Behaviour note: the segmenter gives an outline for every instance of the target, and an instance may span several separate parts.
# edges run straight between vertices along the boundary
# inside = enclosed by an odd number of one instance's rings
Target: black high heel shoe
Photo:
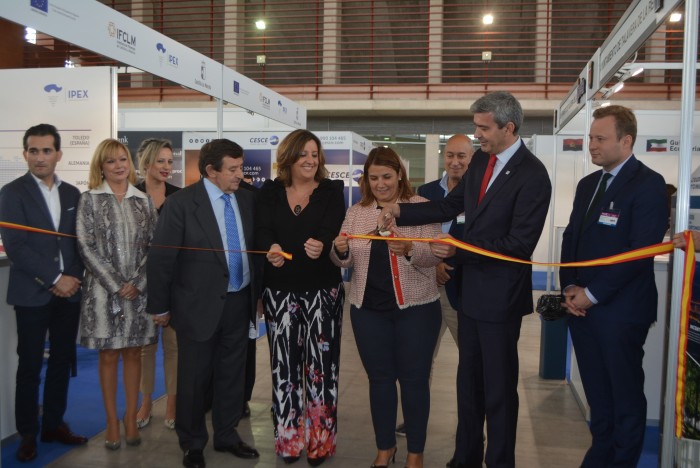
[[[319,466],[325,462],[327,457],[323,456],[322,457],[312,458],[307,458],[307,461],[310,466],[315,467]]]
[[[390,460],[392,464],[395,463],[396,454],[398,449],[396,448],[398,447],[394,447],[394,452],[388,460]],[[369,467],[372,468],[388,468],[388,464],[386,465],[377,465],[373,464]]]

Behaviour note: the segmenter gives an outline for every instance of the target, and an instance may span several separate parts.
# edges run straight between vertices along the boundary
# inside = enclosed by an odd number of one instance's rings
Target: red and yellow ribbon
[[[169,246],[165,245],[151,244],[150,247],[169,248],[173,249],[201,251],[226,252],[236,252],[256,254],[266,254],[271,253],[280,255],[287,260],[292,260],[292,254],[283,251],[277,252],[250,250],[232,250],[220,249],[202,248],[182,246]],[[46,230],[18,224],[0,221],[0,228],[4,228],[20,230],[37,233],[65,237],[78,238],[78,236],[69,234],[62,233],[55,231]]]
[[[439,239],[417,238],[397,237],[388,237],[368,235],[360,235],[346,234],[348,238],[360,239],[392,241],[403,241],[437,243],[445,244],[454,246],[459,249],[496,259],[517,263],[541,266],[580,267],[601,266],[633,261],[671,252],[673,250],[673,246],[671,242],[660,243],[650,246],[611,256],[598,259],[574,262],[562,263],[533,262],[489,251],[456,239],[452,237],[448,237]]]
[[[683,408],[685,387],[686,369],[686,356],[688,337],[688,331],[690,316],[692,289],[695,265],[695,248],[692,234],[689,230],[683,232],[686,244],[683,281],[682,287],[679,328],[678,359],[676,381],[675,408],[675,436],[680,439],[682,436],[683,416]]]

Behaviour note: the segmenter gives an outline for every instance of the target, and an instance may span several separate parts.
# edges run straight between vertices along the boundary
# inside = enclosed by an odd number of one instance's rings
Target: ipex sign
[[[75,101],[85,101],[89,99],[88,90],[86,89],[70,89],[66,90],[66,100]]]
[[[161,64],[161,66],[167,57],[167,64],[175,68],[179,68],[179,61],[178,57],[170,53],[168,53],[166,48],[163,43],[159,42],[156,45],[156,50],[160,53],[159,57],[159,61]]]

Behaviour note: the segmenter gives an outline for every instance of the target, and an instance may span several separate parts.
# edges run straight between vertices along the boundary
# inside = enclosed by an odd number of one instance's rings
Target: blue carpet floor
[[[92,437],[105,429],[106,425],[104,409],[98,377],[98,351],[86,349],[79,346],[77,350],[78,375],[70,380],[68,396],[68,405],[65,420],[76,434]],[[38,457],[30,463],[21,463],[16,460],[15,453],[19,445],[19,439],[2,444],[2,468],[26,468],[41,467],[51,462],[73,448],[57,443],[46,444],[38,441]],[[162,361],[162,349],[159,345],[156,366],[156,377],[153,398],[155,399],[165,394]],[[124,394],[121,379],[121,367],[120,365],[117,401],[118,414],[123,414],[125,407]],[[43,386],[39,395],[43,395]]]

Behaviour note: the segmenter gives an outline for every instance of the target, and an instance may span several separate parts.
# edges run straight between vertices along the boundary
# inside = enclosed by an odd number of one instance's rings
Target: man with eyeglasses
[[[58,442],[69,445],[81,445],[87,443],[87,438],[73,434],[63,419],[67,404],[67,392],[72,367],[75,361],[75,345],[79,316],[81,280],[83,276],[83,265],[78,253],[75,238],[36,233],[13,229],[0,230],[10,266],[7,302],[15,307],[18,339],[18,367],[16,377],[15,413],[16,427],[21,439],[15,458],[22,462],[33,460],[38,455],[36,438],[39,433],[39,388],[47,331],[50,347],[44,386],[41,442]],[[4,186],[0,192],[0,221],[76,236],[76,209],[80,193],[77,188],[60,180],[55,173],[55,169],[62,156],[60,135],[53,125],[41,124],[28,128],[23,137],[23,154],[29,169],[26,174]]]

